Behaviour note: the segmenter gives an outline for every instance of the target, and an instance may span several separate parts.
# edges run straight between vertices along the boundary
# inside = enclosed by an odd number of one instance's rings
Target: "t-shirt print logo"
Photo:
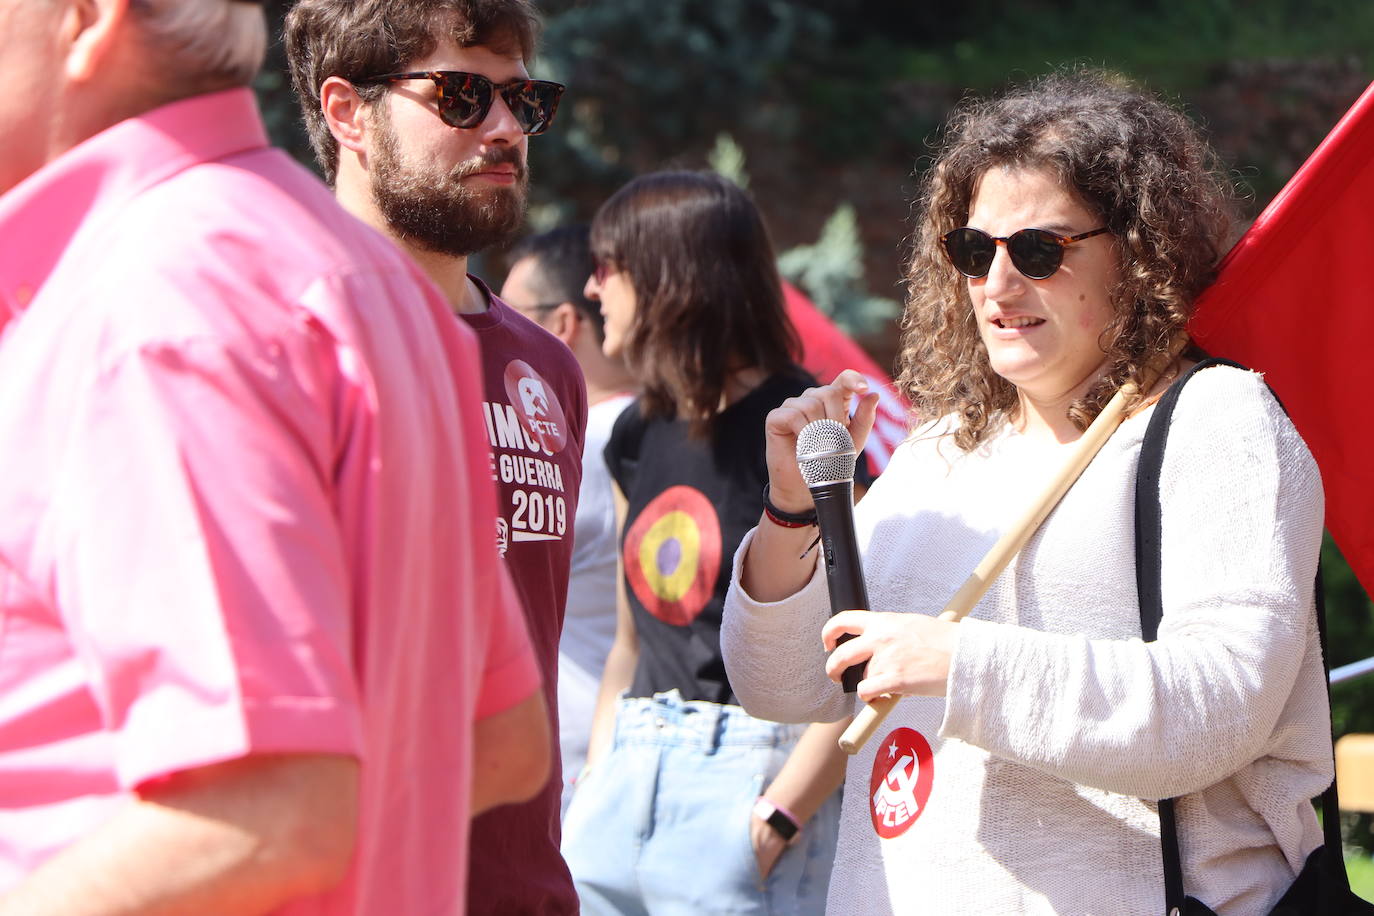
[[[508,363],[504,373],[504,383],[507,396],[532,446],[541,450],[549,456],[562,452],[567,442],[567,425],[561,405],[551,394],[552,389],[539,373],[526,362],[517,359]]]
[[[932,789],[934,773],[933,755],[929,744],[919,732],[909,728],[899,728],[890,733],[882,742],[875,756],[870,782],[870,803],[872,823],[877,834],[883,839],[892,839],[904,834],[925,809]]]
[[[630,588],[647,611],[658,619],[675,626],[688,626],[694,621],[714,594],[722,559],[722,538],[719,520],[713,505],[703,493],[689,486],[677,485],[665,490],[648,503],[634,520],[625,536],[623,551],[623,565]]]
[[[520,401],[526,417],[531,420],[547,419],[549,416],[548,397],[542,382],[534,378],[521,378],[517,384]]]

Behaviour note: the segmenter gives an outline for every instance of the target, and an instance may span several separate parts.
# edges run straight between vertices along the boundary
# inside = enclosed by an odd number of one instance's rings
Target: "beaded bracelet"
[[[776,525],[787,528],[802,528],[818,525],[817,514],[814,507],[802,513],[793,513],[782,510],[772,503],[770,497],[770,485],[766,483],[763,492],[763,506],[765,515]]]

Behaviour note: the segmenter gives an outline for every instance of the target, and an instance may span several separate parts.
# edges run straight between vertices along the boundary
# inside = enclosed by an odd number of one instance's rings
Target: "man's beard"
[[[437,253],[465,257],[508,240],[522,227],[529,174],[518,150],[510,147],[494,149],[485,156],[465,162],[446,172],[422,165],[413,167],[402,162],[398,139],[385,115],[375,123],[377,141],[372,154],[372,194],[391,231],[406,241]],[[462,178],[500,164],[512,164],[516,170],[516,181],[512,187],[469,188],[461,182]]]

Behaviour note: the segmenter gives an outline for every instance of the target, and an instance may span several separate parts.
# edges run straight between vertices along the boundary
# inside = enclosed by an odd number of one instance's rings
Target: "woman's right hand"
[[[866,378],[856,370],[849,369],[840,373],[831,384],[808,389],[800,395],[788,399],[768,414],[765,423],[766,448],[771,500],[780,510],[802,513],[814,505],[809,490],[802,478],[796,462],[796,439],[801,430],[815,420],[829,418],[844,424],[848,429],[858,452],[862,450],[874,422],[879,394],[870,390]],[[852,417],[848,411],[854,398],[858,398],[858,405]]]

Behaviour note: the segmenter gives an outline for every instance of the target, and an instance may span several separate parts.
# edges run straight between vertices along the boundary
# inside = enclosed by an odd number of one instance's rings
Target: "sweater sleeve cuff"
[[[805,585],[792,595],[775,602],[761,602],[746,593],[740,581],[743,562],[757,529],[744,537],[734,557],[731,585],[724,610],[720,643],[732,689],[750,715],[781,722],[834,721],[853,712],[853,700],[825,676],[826,655],[820,633],[829,612],[828,591],[819,565]]]
[[[1005,626],[968,617],[959,623],[946,686],[945,715],[939,731],[941,737],[958,739],[984,747],[989,724],[998,721],[991,706],[997,702],[999,671],[993,667],[1011,665],[1016,643],[1000,638],[1007,635]]]
[[[771,602],[758,601],[748,594],[742,584],[742,569],[744,560],[758,530],[754,528],[749,531],[742,540],[734,556],[732,569],[730,602],[737,612],[748,617],[756,618],[761,630],[782,633],[795,632],[795,628],[784,625],[788,621],[794,623],[799,613],[798,609],[804,609],[807,617],[814,608],[819,608],[822,623],[828,611],[828,595],[820,564],[816,563],[809,579],[799,590],[787,597]],[[777,614],[777,609],[785,606],[793,609],[789,614]]]

